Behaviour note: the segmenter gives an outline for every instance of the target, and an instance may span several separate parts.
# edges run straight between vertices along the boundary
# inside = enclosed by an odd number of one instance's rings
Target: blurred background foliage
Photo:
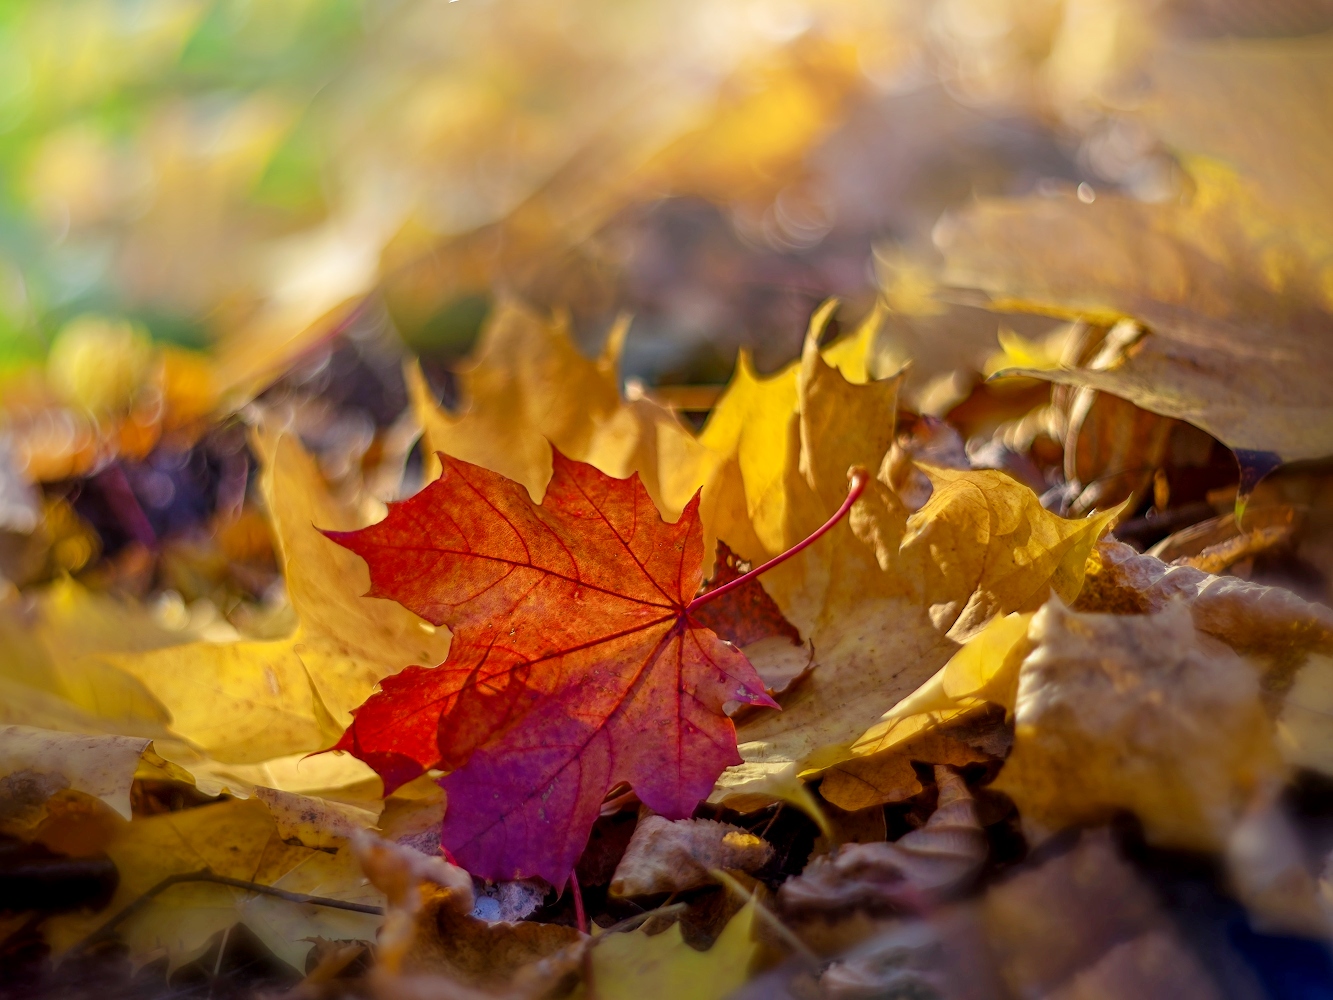
[[[200,528],[214,538],[245,509],[253,465],[231,416],[258,396],[284,405],[331,480],[338,482],[410,446],[401,363],[415,353],[447,406],[458,403],[451,367],[466,355],[494,301],[504,298],[567,314],[581,348],[595,353],[619,314],[634,316],[621,364],[626,383],[703,412],[745,347],[765,373],[795,357],[811,310],[829,295],[844,300],[832,336],[882,301],[889,310],[877,347],[882,371],[912,359],[906,403],[939,415],[965,401],[978,378],[1009,361],[1027,364],[1056,326],[1045,316],[996,313],[965,297],[942,305],[935,288],[941,218],[980,197],[1117,193],[1144,205],[1170,204],[1194,189],[1191,155],[1232,158],[1289,218],[1320,190],[1314,152],[1294,209],[1287,147],[1254,148],[1197,110],[1220,78],[1190,54],[1230,36],[1290,45],[1333,27],[1333,3],[1311,0],[688,0],[11,0],[0,8],[0,513],[6,577],[21,582]],[[1319,115],[1290,131],[1328,130]]]

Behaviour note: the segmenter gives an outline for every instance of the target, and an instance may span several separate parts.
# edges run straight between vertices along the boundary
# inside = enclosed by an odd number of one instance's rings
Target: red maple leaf
[[[367,560],[374,596],[391,598],[454,634],[448,657],[438,668],[411,667],[388,679],[360,709],[337,748],[351,751],[383,775],[387,791],[430,767],[446,768],[447,812],[441,839],[465,868],[488,879],[540,876],[561,886],[581,851],[607,790],[623,780],[656,812],[676,819],[688,816],[725,767],[739,762],[733,725],[721,708],[727,700],[776,707],[746,658],[689,615],[688,608],[699,587],[703,549],[697,495],[674,524],[664,522],[637,477],[621,481],[556,453],[552,478],[541,506],[532,503],[524,487],[479,467],[445,456],[441,477],[369,529],[329,535]]]

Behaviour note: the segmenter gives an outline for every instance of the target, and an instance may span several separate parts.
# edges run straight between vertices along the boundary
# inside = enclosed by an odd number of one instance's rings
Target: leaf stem
[[[820,527],[799,543],[764,563],[716,589],[705,592],[695,597],[686,608],[687,613],[707,602],[742,586],[763,573],[801,552],[817,541],[847,515],[852,506],[861,495],[868,481],[868,474],[864,468],[854,467],[849,474],[849,487],[847,496],[837,511]]]
[[[584,905],[580,886],[575,872],[571,870],[570,875],[577,928],[582,934],[588,934],[589,926]]]

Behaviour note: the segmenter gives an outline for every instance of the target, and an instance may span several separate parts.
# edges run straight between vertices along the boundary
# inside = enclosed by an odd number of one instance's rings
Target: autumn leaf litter
[[[577,349],[569,315],[499,280],[478,343],[442,383],[426,357],[403,370],[404,415],[358,471],[331,476],[297,414],[251,379],[208,405],[206,422],[242,428],[257,474],[233,521],[257,529],[281,587],[224,623],[167,607],[164,585],[135,592],[111,556],[72,575],[47,564],[0,604],[0,945],[24,990],[78,990],[102,976],[216,983],[227,961],[266,970],[237,976],[235,990],[316,998],[993,997],[1263,996],[1275,948],[1325,957],[1333,934],[1333,611],[1331,333],[1326,192],[1308,191],[1312,217],[1292,222],[1291,189],[1311,188],[1304,153],[1287,166],[1195,113],[1202,82],[1238,74],[1255,85],[1235,98],[1247,128],[1282,135],[1264,101],[1326,102],[1301,73],[1329,79],[1327,41],[1301,45],[1295,71],[1254,41],[1197,47],[1150,65],[1158,99],[1140,118],[1177,152],[1182,188],[1169,200],[1080,190],[972,201],[937,225],[933,252],[881,249],[876,302],[859,316],[832,299],[814,309],[796,359],[764,375],[743,352],[727,385],[688,423],[661,388],[622,387],[625,321],[594,359]],[[999,333],[985,358],[925,384],[908,359],[984,315]],[[662,150],[645,174],[692,191],[689,144]],[[1044,316],[1043,340],[998,327]],[[417,483],[396,496],[415,437]],[[539,228],[518,209],[501,225]],[[240,555],[207,572],[242,573]],[[643,180],[613,195],[632,205]],[[534,237],[534,260],[559,251]]]

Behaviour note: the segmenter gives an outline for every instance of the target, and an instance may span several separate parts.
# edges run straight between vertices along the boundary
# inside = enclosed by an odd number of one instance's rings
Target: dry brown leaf
[[[873,938],[830,964],[819,977],[818,987],[820,1000],[859,1000],[866,997],[903,996],[945,997],[952,996],[950,978],[940,966],[941,953],[947,950],[936,928],[923,920],[901,924]]]
[[[413,946],[418,934],[417,920],[425,903],[423,888],[430,885],[441,888],[447,894],[440,900],[464,914],[473,906],[473,883],[468,873],[439,857],[426,855],[409,847],[360,831],[351,836],[351,846],[359,866],[369,880],[386,898],[388,912],[379,940],[379,964],[389,976],[396,976],[401,969],[405,956]]]
[[[911,763],[912,758],[895,752],[870,756],[852,758],[834,765],[825,770],[819,787],[820,796],[840,809],[857,810],[904,800],[921,792],[923,787]]]
[[[416,915],[413,939],[402,960],[402,971],[408,975],[440,975],[482,990],[506,987],[521,970],[580,942],[585,937],[574,928],[552,923],[487,921],[471,916],[471,893],[464,894],[462,906],[456,890],[431,885],[423,888],[423,905]]]
[[[1108,539],[1099,544],[1089,561],[1086,582],[1074,606],[1077,610],[1134,614],[1154,613],[1177,601],[1188,607],[1196,627],[1265,665],[1265,687],[1282,690],[1311,652],[1333,653],[1333,609],[1304,600],[1284,589],[1256,584],[1233,577],[1218,577],[1188,566],[1170,566],[1153,557],[1137,553],[1127,545]]]
[[[1257,506],[1253,503],[1247,505],[1242,521],[1231,512],[1208,519],[1175,532],[1147,550],[1147,554],[1172,564],[1192,567],[1216,575],[1223,573],[1237,562],[1273,548],[1287,544],[1297,529],[1295,508],[1285,505]]]
[[[1090,1000],[1105,997],[1199,998],[1203,1000],[1220,1000],[1221,993],[1191,952],[1184,948],[1158,906],[1153,893],[1118,856],[1106,831],[1086,832],[1071,850],[990,888],[981,904],[988,942],[1011,995],[1018,997],[1058,996],[1070,1000]]]
[[[947,767],[937,766],[935,772],[939,790],[939,803],[925,826],[891,842],[844,845],[831,854],[814,859],[800,876],[783,883],[777,899],[784,913],[795,918],[842,914],[858,908],[874,913],[894,912],[936,902],[964,888],[984,864],[988,851],[986,836],[978,823],[973,799],[961,777]]]
[[[1333,774],[1333,727],[1328,724],[1333,707],[1333,609],[1304,600],[1284,589],[1257,584],[1228,576],[1214,576],[1190,566],[1168,565],[1153,556],[1139,554],[1123,543],[1103,540],[1089,561],[1088,577],[1075,607],[1080,610],[1136,614],[1156,612],[1177,602],[1188,608],[1197,629],[1219,639],[1255,662],[1260,667],[1260,682],[1268,710],[1277,717],[1277,744],[1287,762]]]
[[[1136,812],[1150,843],[1211,851],[1221,848],[1251,801],[1282,782],[1284,774],[1260,700],[1257,671],[1223,644],[1195,630],[1188,610],[1179,604],[1153,615],[1100,615],[1075,613],[1053,599],[1033,619],[1027,635],[1034,647],[1021,666],[1015,714],[1015,746],[994,786],[1014,798],[1027,829],[1036,834],[1073,824],[1105,822],[1119,808]]]
[[[773,856],[772,846],[752,833],[730,824],[704,819],[670,821],[654,814],[641,818],[610,883],[610,891],[617,896],[636,896],[680,891],[712,883],[711,870],[722,869],[756,872]]]

